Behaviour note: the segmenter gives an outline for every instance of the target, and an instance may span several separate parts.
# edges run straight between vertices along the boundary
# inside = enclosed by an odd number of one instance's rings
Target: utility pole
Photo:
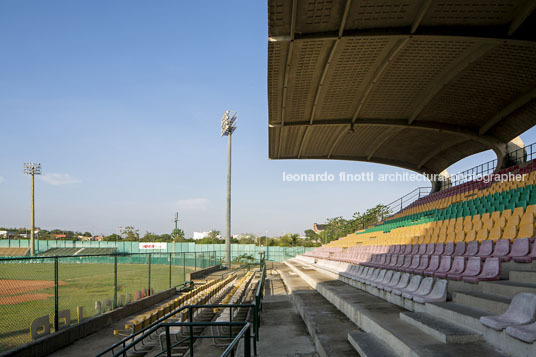
[[[236,128],[234,124],[237,119],[237,115],[236,113],[230,118],[230,111],[226,110],[221,120],[221,136],[228,136],[227,171],[227,199],[226,222],[225,251],[225,261],[227,268],[231,268],[231,246],[230,242],[231,232],[231,144],[231,140],[232,134]]]
[[[35,208],[34,201],[35,175],[41,175],[41,163],[24,163],[23,167],[24,169],[24,174],[32,175],[31,196],[31,220],[30,243],[30,252],[31,256],[35,256],[35,243],[34,239],[35,223]]]

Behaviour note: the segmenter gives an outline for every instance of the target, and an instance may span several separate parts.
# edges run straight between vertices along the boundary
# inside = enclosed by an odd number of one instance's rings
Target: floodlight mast
[[[235,123],[237,119],[237,115],[236,113],[230,118],[230,111],[226,110],[221,120],[221,136],[228,136],[228,141],[227,184],[227,198],[226,221],[225,248],[225,264],[227,268],[231,268],[231,245],[230,241],[231,235],[231,150],[232,134],[236,128]]]
[[[31,219],[30,242],[30,252],[31,256],[35,256],[35,242],[34,238],[35,224],[35,216],[34,193],[34,186],[35,188],[34,181],[35,175],[41,175],[41,163],[24,163],[23,167],[24,173],[32,176],[31,203]]]

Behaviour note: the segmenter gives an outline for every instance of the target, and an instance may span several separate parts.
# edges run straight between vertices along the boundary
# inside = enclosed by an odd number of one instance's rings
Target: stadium
[[[228,264],[225,244],[165,243],[148,249],[132,242],[82,242],[38,241],[32,257],[28,240],[0,241],[0,356],[495,356],[536,356],[536,144],[526,143],[520,138],[536,126],[536,1],[424,0],[267,0],[267,49],[268,159],[286,161],[291,166],[298,160],[366,162],[404,169],[403,175],[384,176],[385,184],[395,188],[399,194],[374,221],[314,248],[231,244]],[[309,175],[283,171],[282,181],[353,181],[355,191],[367,180],[379,180],[381,169],[376,172]],[[474,154],[492,152],[495,158],[459,173],[446,170]],[[425,185],[409,193],[398,188],[413,174]],[[247,253],[255,258],[241,263],[238,258]],[[320,202],[325,207],[338,202]]]

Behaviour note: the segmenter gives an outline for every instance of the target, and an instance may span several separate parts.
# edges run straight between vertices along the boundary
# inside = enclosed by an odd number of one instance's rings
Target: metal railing
[[[445,188],[449,188],[460,185],[464,183],[472,181],[493,173],[496,169],[497,163],[497,159],[494,159],[471,168],[451,175],[451,180],[446,182]],[[506,157],[506,162],[503,164],[504,168],[530,161],[536,158],[536,143],[531,144],[526,146],[509,152]],[[398,199],[388,204],[387,207],[390,208],[392,212],[399,212],[417,200],[427,195],[431,192],[431,187],[419,187]]]
[[[165,352],[169,357],[173,348],[187,341],[189,341],[190,357],[194,356],[193,344],[196,338],[221,338],[223,336],[203,335],[197,336],[193,334],[193,326],[229,326],[230,335],[222,338],[232,338],[234,339],[221,356],[234,355],[234,350],[241,338],[245,338],[244,349],[248,348],[248,352],[244,351],[244,356],[250,356],[250,339],[253,339],[254,356],[257,354],[256,343],[259,339],[260,313],[262,310],[262,302],[264,294],[264,286],[266,274],[266,267],[264,259],[261,258],[261,274],[255,295],[255,300],[253,304],[217,304],[189,305],[178,308],[158,319],[146,327],[119,341],[97,355],[97,357],[103,356],[110,352],[112,353],[114,357],[127,356],[127,351],[134,348],[139,343],[143,343],[144,340],[163,327],[166,335],[166,350],[160,352],[157,356]],[[205,308],[226,308],[230,308],[229,321],[219,322],[214,321],[208,322],[195,322],[193,319],[193,310]],[[242,322],[232,321],[233,308],[253,308],[253,327],[247,321]],[[189,326],[188,332],[188,336],[172,345],[170,340],[169,331],[169,326]],[[167,320],[187,309],[188,311],[188,322],[166,322]],[[244,325],[241,331],[236,336],[232,336],[232,326],[237,326]],[[114,351],[122,346],[118,353]],[[253,328],[253,333],[249,330]]]
[[[429,194],[431,190],[431,187],[418,187],[412,191],[396,200],[386,205],[390,212],[396,212],[400,211],[415,201]]]
[[[204,252],[184,253],[122,253],[62,256],[13,257],[0,258],[0,317],[0,353],[33,340],[30,326],[35,319],[47,316],[50,333],[54,333],[62,328],[82,321],[87,318],[125,305],[143,297],[183,284],[187,279],[188,272],[218,264],[215,252]]]

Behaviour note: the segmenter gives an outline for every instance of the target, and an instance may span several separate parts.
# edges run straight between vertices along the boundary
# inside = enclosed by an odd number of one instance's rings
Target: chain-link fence
[[[186,280],[186,273],[218,264],[216,252],[145,253],[101,255],[0,258],[0,353],[31,341],[47,331],[51,333],[67,325],[75,324],[85,319],[121,306],[138,299],[181,284]]]

